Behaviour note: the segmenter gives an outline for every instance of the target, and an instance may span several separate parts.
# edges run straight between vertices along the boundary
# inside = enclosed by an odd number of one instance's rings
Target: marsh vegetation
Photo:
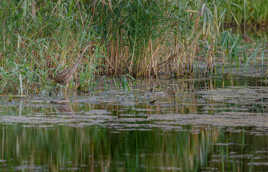
[[[89,1],[85,0],[75,1],[41,1],[24,0],[16,1],[5,0],[0,2],[0,9],[1,29],[0,56],[1,92],[13,91],[19,93],[24,89],[24,94],[40,92],[41,88],[50,88],[53,84],[48,77],[55,74],[76,61],[81,50],[92,42],[96,47],[93,53],[86,54],[74,79],[72,86],[87,90],[95,76],[108,75],[116,76],[127,75],[134,78],[141,77],[157,77],[164,74],[173,77],[188,77],[200,73],[204,74],[216,72],[215,67],[219,66],[223,68],[227,65],[248,65],[252,63],[265,63],[264,50],[267,46],[267,35],[258,33],[267,28],[268,14],[267,1],[263,0],[257,1],[248,0],[240,1],[203,1],[199,0],[191,1],[184,0],[178,1],[157,0],[141,1]]]
[[[0,7],[0,165],[0,171],[222,171],[268,171],[267,164],[268,101],[267,80],[268,0],[212,0],[208,1],[198,0],[134,0],[130,1],[94,0],[0,0]],[[54,81],[57,76],[67,77],[65,72],[72,65],[77,69],[67,86],[58,84]],[[68,95],[62,95],[61,88],[68,88]],[[86,50],[89,45],[94,45],[94,49]],[[82,62],[78,65],[74,65],[78,61]]]

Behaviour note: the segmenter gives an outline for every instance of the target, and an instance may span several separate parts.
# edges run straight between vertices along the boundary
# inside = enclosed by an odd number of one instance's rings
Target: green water
[[[0,171],[268,171],[268,98],[268,87],[262,78],[257,78],[226,76],[224,77],[204,78],[192,80],[172,80],[138,81],[129,89],[102,83],[93,92],[73,94],[65,101],[58,103],[61,98],[52,94],[53,98],[44,95],[23,97],[0,96]]]

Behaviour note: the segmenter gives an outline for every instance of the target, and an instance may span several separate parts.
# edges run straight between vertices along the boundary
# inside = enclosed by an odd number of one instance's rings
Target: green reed
[[[268,11],[268,2],[264,0],[255,1],[253,0],[238,0],[234,1],[232,0],[228,0],[226,1],[218,1],[218,9],[221,11],[226,11],[230,15],[226,15],[225,19],[226,17],[225,23],[229,25],[235,25],[242,26],[245,30],[245,26],[256,25],[262,26],[266,25],[267,27]]]
[[[1,33],[0,38],[0,84],[1,92],[12,91],[20,94],[39,93],[42,88],[54,84],[48,77],[54,75],[74,62],[83,47],[93,42],[96,47],[94,53],[87,53],[74,77],[74,87],[80,87],[84,89],[91,85],[95,75],[119,75],[126,74],[136,77],[142,76],[149,77],[157,77],[161,72],[173,76],[183,76],[199,71],[195,66],[204,63],[209,72],[214,71],[215,61],[222,58],[224,63],[235,63],[239,64],[250,60],[241,57],[247,57],[253,53],[255,59],[263,48],[259,48],[259,52],[255,54],[255,47],[248,48],[241,37],[225,29],[225,25],[234,23],[239,26],[251,24],[261,25],[267,22],[267,10],[264,5],[267,1],[251,1],[247,0],[239,1],[203,1],[199,0],[191,1],[182,0],[182,1],[153,0],[143,1],[90,1],[86,0],[74,1],[41,1],[23,0],[13,1],[5,0],[0,2]],[[14,84],[20,86],[14,88]]]

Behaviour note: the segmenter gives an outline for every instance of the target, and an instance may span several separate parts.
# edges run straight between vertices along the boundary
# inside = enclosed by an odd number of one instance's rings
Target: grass
[[[0,92],[8,92],[12,91],[21,94],[39,93],[44,88],[54,87],[55,83],[49,80],[49,76],[72,64],[78,56],[82,48],[93,42],[97,45],[94,54],[89,53],[85,55],[83,62],[75,76],[73,86],[83,89],[87,89],[96,75],[107,75],[118,76],[125,74],[134,77],[156,77],[161,74],[184,77],[199,72],[198,64],[206,66],[203,73],[214,72],[217,63],[225,64],[234,63],[239,65],[244,63],[248,64],[262,54],[264,46],[259,46],[251,43],[247,45],[241,34],[236,34],[226,26],[235,26],[241,29],[242,33],[246,33],[248,26],[258,28],[267,26],[268,16],[267,2],[265,0],[255,1],[251,0],[205,1],[198,0],[190,1],[183,0],[179,1],[155,0],[139,1],[99,1],[79,0],[40,1],[20,0],[15,1],[5,0],[0,2],[1,33],[0,38]]]

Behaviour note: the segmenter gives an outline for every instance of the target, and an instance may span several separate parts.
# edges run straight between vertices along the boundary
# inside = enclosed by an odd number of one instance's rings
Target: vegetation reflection
[[[184,171],[197,171],[208,164],[208,157],[211,147],[216,141],[218,134],[217,130],[205,129],[201,129],[199,133],[192,133],[193,128],[189,127],[184,128],[185,131],[179,132],[172,131],[167,132],[157,129],[146,131],[127,131],[117,132],[110,129],[97,127],[87,128],[75,128],[60,126],[56,128],[31,128],[20,126],[8,126],[1,126],[1,160],[6,160],[7,167],[0,167],[3,169],[7,168],[11,169],[25,166],[29,169],[33,167],[36,168],[48,169],[51,171],[56,171],[64,169],[78,168],[79,169],[87,168],[98,170],[110,169],[111,170],[120,169],[129,171],[138,169],[148,171],[156,169],[160,170],[175,169],[180,169]]]

